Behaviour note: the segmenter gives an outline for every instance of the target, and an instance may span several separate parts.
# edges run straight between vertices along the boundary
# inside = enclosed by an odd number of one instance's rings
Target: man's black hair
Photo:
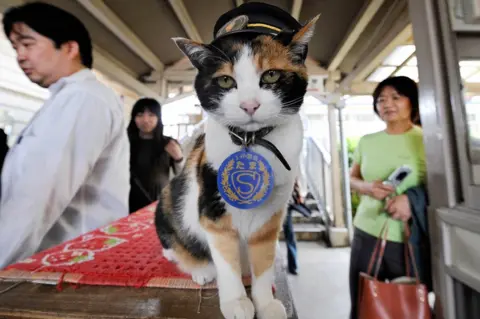
[[[373,96],[373,106],[375,112],[378,116],[377,101],[381,93],[385,87],[391,87],[395,89],[399,94],[408,98],[410,102],[411,106],[411,119],[414,124],[421,125],[419,111],[419,97],[417,83],[410,78],[405,76],[396,76],[394,77],[390,77],[380,82],[374,91]]]
[[[82,64],[88,68],[92,68],[93,61],[92,52],[92,45],[90,36],[86,28],[80,20],[68,12],[64,10],[46,3],[38,2],[34,2],[23,5],[9,8],[4,14],[3,25],[5,34],[9,37],[15,23],[23,23],[40,34],[52,40],[55,44],[56,48],[60,48],[61,45],[70,41],[78,42],[80,56]]]

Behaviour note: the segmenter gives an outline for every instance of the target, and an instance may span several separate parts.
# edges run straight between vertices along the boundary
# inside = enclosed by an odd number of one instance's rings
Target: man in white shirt
[[[1,178],[0,223],[0,268],[30,256],[36,252],[64,242],[96,228],[128,215],[129,173],[129,145],[124,121],[122,104],[114,92],[98,81],[90,69],[92,65],[92,44],[87,30],[79,20],[65,11],[44,3],[32,3],[12,8],[5,13],[3,21],[4,30],[17,53],[17,61],[26,75],[32,82],[49,89],[51,96],[34,116],[6,157]]]

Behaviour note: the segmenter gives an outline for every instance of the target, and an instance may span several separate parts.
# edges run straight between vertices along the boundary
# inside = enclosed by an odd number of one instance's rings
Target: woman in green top
[[[357,209],[354,221],[355,230],[351,250],[350,273],[350,287],[352,307],[351,318],[357,318],[358,285],[360,272],[367,272],[368,264],[377,240],[381,235],[381,230],[388,218],[388,241],[379,275],[380,280],[397,278],[406,275],[404,251],[403,222],[410,220],[411,214],[408,198],[404,193],[407,189],[421,185],[425,182],[426,170],[422,128],[418,125],[419,121],[418,90],[416,83],[408,77],[392,77],[386,79],[378,85],[373,94],[374,102],[374,111],[386,124],[386,130],[364,136],[360,140],[354,155],[354,162],[350,172],[351,178],[351,189],[361,195],[360,203]],[[412,171],[396,189],[383,183],[391,173],[404,164],[409,166]]]

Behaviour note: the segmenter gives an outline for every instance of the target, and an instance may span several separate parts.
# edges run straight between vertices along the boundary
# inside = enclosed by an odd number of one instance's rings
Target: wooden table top
[[[223,319],[220,310],[217,289],[201,290],[202,298],[200,303],[200,290],[151,288],[116,287],[98,286],[81,286],[76,289],[66,284],[62,291],[57,291],[56,286],[28,283],[22,283],[0,294],[0,319],[7,318],[70,318],[74,319],[99,318],[103,319],[132,318],[187,319],[193,318],[200,319]],[[297,317],[289,287],[286,272],[279,258],[276,267],[276,295],[284,304],[290,319],[297,319]],[[8,282],[0,282],[0,292],[13,285]]]

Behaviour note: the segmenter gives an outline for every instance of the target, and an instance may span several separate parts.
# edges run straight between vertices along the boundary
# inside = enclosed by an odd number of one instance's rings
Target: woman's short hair
[[[408,98],[410,102],[411,106],[411,119],[414,124],[420,125],[419,105],[419,101],[418,88],[416,82],[410,78],[405,76],[396,76],[387,78],[378,84],[376,88],[373,93],[373,105],[375,113],[379,115],[377,107],[377,101],[380,95],[385,87],[391,87],[395,89],[399,94]]]

